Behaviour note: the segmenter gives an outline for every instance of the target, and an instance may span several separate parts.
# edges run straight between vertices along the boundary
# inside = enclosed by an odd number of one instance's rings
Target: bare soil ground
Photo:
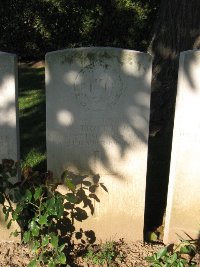
[[[120,254],[124,256],[123,262],[117,262],[117,261],[112,264],[112,267],[141,267],[146,267],[150,266],[145,259],[146,256],[151,256],[155,252],[156,252],[165,245],[159,244],[144,244],[140,242],[128,243],[123,243],[119,245]],[[11,242],[2,242],[0,245],[0,267],[26,267],[32,258],[33,257],[29,248],[26,246],[19,243]],[[71,266],[76,267],[92,267],[95,265],[88,264],[84,261],[82,257],[77,257],[73,265],[65,265],[69,267]],[[198,262],[196,267],[200,267],[200,258],[198,254],[195,260]]]
[[[117,266],[126,267],[124,266],[132,267],[149,266],[149,264],[145,261],[145,257],[153,254],[151,253],[158,251],[164,245],[160,244],[154,245],[145,244],[145,245],[141,242],[137,242],[133,243],[124,243],[120,245],[120,254],[123,254],[125,256],[123,262],[117,262],[112,265]],[[28,247],[18,243],[10,242],[2,242],[0,245],[0,267],[23,267],[27,266],[31,259],[32,255]],[[87,265],[81,257],[77,257],[75,264],[69,266],[93,266],[91,265]]]

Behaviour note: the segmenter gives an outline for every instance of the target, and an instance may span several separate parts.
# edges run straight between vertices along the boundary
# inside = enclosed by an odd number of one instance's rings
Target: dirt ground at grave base
[[[130,267],[151,266],[145,261],[145,257],[151,255],[158,250],[164,246],[161,244],[157,244],[153,245],[149,244],[143,244],[143,242],[137,242],[133,243],[123,243],[119,245],[120,255],[125,255],[124,262],[116,262],[110,266]],[[0,267],[26,267],[30,261],[32,257],[32,255],[28,247],[18,243],[10,242],[0,242]],[[95,265],[87,265],[80,256],[76,260],[76,264],[67,266],[86,267],[88,266],[91,267]],[[200,262],[199,264],[196,266],[200,266]]]

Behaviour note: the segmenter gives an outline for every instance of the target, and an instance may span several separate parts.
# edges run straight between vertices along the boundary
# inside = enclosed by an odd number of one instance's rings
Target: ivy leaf
[[[70,202],[71,203],[77,203],[78,200],[76,196],[72,193],[68,193],[66,196],[66,200]]]
[[[157,254],[157,259],[159,259],[166,255],[167,251],[167,247],[163,247],[165,248],[160,249]]]
[[[171,263],[173,263],[177,260],[178,256],[177,253],[174,253],[171,258]]]
[[[28,265],[28,267],[37,267],[38,261],[35,259],[31,261]]]
[[[153,263],[154,261],[154,257],[152,256],[149,256],[145,257],[145,260],[150,263]]]
[[[58,237],[56,236],[52,236],[51,241],[50,242],[55,249],[59,248],[58,247]]]
[[[59,252],[62,252],[65,247],[66,244],[62,244],[58,249]]]
[[[184,267],[185,265],[184,265],[185,262],[184,261],[182,262],[182,261],[180,261],[177,266],[177,267]],[[184,262],[184,263],[183,262]]]
[[[59,254],[58,255],[56,258],[56,262],[60,264],[65,264],[66,262],[66,257],[64,253],[62,252]]]
[[[55,215],[55,197],[53,197],[48,200],[47,201],[47,205],[46,209],[48,214],[51,215]]]
[[[70,191],[71,190],[73,192],[74,192],[76,188],[72,181],[70,179],[66,179],[66,181],[65,179],[66,185]]]
[[[25,231],[23,237],[23,242],[28,243],[30,239],[30,231]]]
[[[59,220],[62,216],[64,212],[64,207],[61,203],[59,206],[59,203],[56,203],[57,207],[56,205],[57,213],[57,217]]]
[[[68,170],[66,170],[62,173],[61,178],[61,180],[64,181],[68,176]]]
[[[37,201],[40,197],[42,193],[42,187],[37,187],[35,190],[34,196],[34,200]]]
[[[12,218],[14,221],[17,220],[20,214],[23,210],[23,206],[22,206],[18,204],[15,210],[12,214]]]
[[[40,225],[44,225],[47,224],[47,215],[41,215],[39,218],[38,222]]]
[[[185,254],[191,254],[193,250],[191,246],[187,245],[189,246],[182,246],[180,249],[180,253]]]
[[[40,243],[36,240],[34,240],[32,250],[34,251],[32,252],[37,252],[38,248],[40,248]]]
[[[49,236],[48,235],[44,236],[44,238],[42,240],[42,245],[43,247],[48,245],[49,243]]]
[[[30,226],[30,228],[32,235],[36,237],[39,236],[39,229],[40,229],[38,225],[37,225],[35,221],[31,221]]]
[[[25,196],[24,196],[27,201],[31,202],[32,196],[32,195],[31,191],[27,189],[25,192]]]

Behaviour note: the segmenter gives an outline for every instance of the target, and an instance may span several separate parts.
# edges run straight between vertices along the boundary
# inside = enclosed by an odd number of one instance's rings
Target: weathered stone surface
[[[15,161],[19,161],[19,144],[18,121],[18,111],[17,96],[18,92],[17,77],[17,67],[16,56],[8,53],[0,52],[0,163],[2,159],[12,159]],[[3,214],[0,214],[0,240],[11,240],[10,236],[10,232],[16,229],[17,225],[14,223],[9,232],[5,225],[4,218]]]
[[[0,52],[0,149],[0,160],[4,158],[11,158],[15,161],[19,159],[19,152],[18,131],[18,127],[17,106],[18,108],[17,101],[17,74],[16,55]]]
[[[95,204],[95,215],[86,220],[85,225],[88,229],[94,229],[97,238],[105,239],[122,237],[132,240],[142,239],[145,195],[148,132],[149,126],[151,67],[151,55],[134,51],[112,48],[79,48],[53,52],[46,54],[46,80],[47,136],[47,160],[48,168],[54,172],[54,176],[59,177],[65,168],[78,173],[99,174],[102,182],[107,186],[108,193],[99,190],[100,203]]]
[[[199,134],[200,130],[200,50],[195,50],[191,51],[181,52],[179,67],[178,88],[177,93],[175,117],[172,149],[171,158],[171,164],[167,207],[165,223],[164,243],[178,241],[178,235],[186,237],[185,232],[196,239],[199,235],[200,225],[200,166],[199,162],[200,154],[200,138]]]

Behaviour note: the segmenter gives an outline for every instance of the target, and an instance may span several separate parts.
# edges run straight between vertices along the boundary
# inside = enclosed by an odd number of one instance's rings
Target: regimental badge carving
[[[116,105],[120,98],[122,94],[123,90],[123,86],[119,72],[114,68],[116,67],[100,62],[96,62],[91,64],[84,68],[80,71],[75,79],[74,87],[76,98],[80,105],[82,105],[85,109],[95,111],[103,110],[108,106],[111,108]]]

